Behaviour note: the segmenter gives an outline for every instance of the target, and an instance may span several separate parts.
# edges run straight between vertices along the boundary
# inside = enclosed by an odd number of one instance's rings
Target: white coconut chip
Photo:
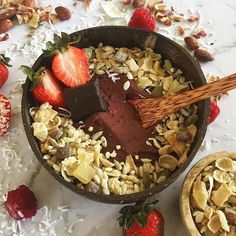
[[[123,13],[120,9],[116,7],[112,1],[103,1],[102,0],[101,5],[104,11],[109,17],[114,18],[121,18],[125,15]]]

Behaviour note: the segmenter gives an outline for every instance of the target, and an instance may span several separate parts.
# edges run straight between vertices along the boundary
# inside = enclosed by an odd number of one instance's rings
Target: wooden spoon
[[[194,89],[182,93],[177,95],[166,96],[159,98],[143,98],[131,100],[128,101],[135,107],[136,111],[137,110],[141,120],[143,127],[146,128],[154,124],[158,121],[166,117],[166,116],[175,112],[186,106],[216,95],[223,93],[236,88],[236,73],[224,78],[210,83]]]

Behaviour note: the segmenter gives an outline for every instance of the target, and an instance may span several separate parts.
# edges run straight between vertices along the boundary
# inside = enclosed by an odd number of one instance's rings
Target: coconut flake
[[[76,223],[81,222],[85,219],[84,218],[85,217],[80,218],[71,223],[69,227],[68,228],[68,233],[72,234],[71,233],[73,232],[73,228]]]
[[[123,88],[126,92],[129,88],[130,86],[130,81],[126,81],[123,86]]]
[[[102,1],[101,4],[102,7],[105,12],[109,17],[114,18],[122,18],[124,15],[122,11],[120,11],[120,9],[116,7],[112,1]]]

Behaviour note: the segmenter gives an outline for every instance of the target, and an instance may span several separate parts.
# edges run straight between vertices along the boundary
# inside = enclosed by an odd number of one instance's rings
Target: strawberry
[[[0,136],[4,135],[8,130],[10,125],[11,115],[11,105],[8,99],[8,98],[1,94],[0,95]]]
[[[33,69],[26,66],[21,66],[22,71],[24,72],[33,83],[33,94],[36,99],[41,103],[49,102],[52,106],[57,107],[66,107],[66,104],[64,96],[64,92],[62,87],[58,80],[57,80],[53,74],[49,69],[41,68],[36,72]]]
[[[151,14],[149,9],[141,8],[136,8],[128,24],[129,27],[140,28],[148,30],[153,31],[156,29],[156,24],[155,19],[152,14]]]
[[[120,226],[123,227],[123,235],[126,236],[163,236],[164,232],[164,219],[162,215],[158,210],[153,208],[157,201],[154,201],[154,202],[147,204],[138,203],[137,202],[135,206],[128,206],[124,207],[118,212],[122,214],[123,215],[118,218]]]
[[[4,85],[8,78],[9,74],[8,68],[6,67],[12,66],[9,64],[10,58],[6,57],[5,56],[4,54],[0,54],[0,88]]]
[[[63,82],[66,86],[71,87],[75,87],[83,84],[90,80],[89,65],[88,59],[84,50],[78,48],[70,45],[79,41],[79,39],[72,40],[74,39],[65,33],[61,33],[61,37],[57,35],[54,35],[54,43],[49,42],[46,44],[47,48],[44,52],[44,54],[49,55],[54,54],[52,65],[52,70],[57,79]]]
[[[16,189],[8,192],[7,199],[5,203],[4,203],[6,210],[10,216],[16,220],[20,220],[30,218],[36,214],[37,210],[37,204],[36,199],[33,193],[28,187],[24,185],[21,185]]]
[[[217,117],[220,113],[220,109],[218,105],[215,101],[211,101],[210,109],[211,107],[210,115],[208,120],[208,124],[212,123]]]

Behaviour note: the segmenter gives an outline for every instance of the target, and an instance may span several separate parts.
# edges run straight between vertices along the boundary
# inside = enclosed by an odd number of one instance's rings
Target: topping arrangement
[[[122,103],[130,99],[149,96],[156,97],[166,96],[179,93],[192,88],[191,82],[187,81],[182,71],[174,66],[170,60],[164,58],[159,54],[148,48],[142,49],[115,48],[109,45],[79,49],[75,46],[78,39],[73,39],[62,32],[61,36],[54,35],[54,43],[47,43],[47,49],[44,53],[53,57],[51,68],[40,68],[36,72],[26,66],[21,67],[23,71],[32,81],[32,93],[34,97],[41,105],[30,108],[30,114],[33,120],[32,129],[35,137],[39,142],[43,158],[64,180],[93,193],[101,193],[106,195],[115,194],[119,195],[136,193],[156,186],[164,181],[178,168],[184,164],[186,160],[197,131],[198,107],[194,105],[189,106],[167,117],[152,128],[146,137],[140,131],[136,135],[128,130],[124,135],[121,131],[130,126],[127,122],[127,116],[123,116],[122,111],[127,115],[127,109],[123,107],[118,109],[118,115],[112,112],[118,108],[113,106],[117,87],[122,88]],[[198,228],[202,235],[210,236],[215,235],[236,235],[236,209],[235,162],[228,158],[221,158],[204,169],[194,182],[191,199],[193,217]],[[7,40],[9,36],[6,32],[15,26],[14,17],[21,24],[28,24],[31,30],[29,36],[34,35],[34,29],[38,28],[42,22],[47,21],[51,23],[71,19],[71,10],[61,6],[55,8],[55,13],[51,6],[45,7],[36,7],[34,0],[24,1],[4,1],[0,2],[0,9],[5,11],[0,13],[0,41]],[[162,1],[148,1],[147,5],[143,0],[121,0],[125,4],[132,4],[135,9],[128,24],[130,27],[141,28],[153,31],[158,29],[157,22],[164,25],[169,26],[176,22],[185,21],[194,22],[199,20],[198,16],[193,15],[186,19],[181,13],[177,13],[174,8],[168,9]],[[164,236],[164,219],[161,213],[152,207],[156,202],[145,205],[139,204],[124,207],[119,211],[122,215],[119,219],[120,226],[123,227],[123,235],[129,236],[134,235]],[[21,185],[16,189],[8,192],[7,199],[4,205],[7,212],[15,220],[29,219],[37,213],[37,201],[32,191],[26,185]],[[202,29],[197,32],[184,38],[186,46],[199,61],[205,62],[214,60],[213,56],[207,51],[202,49],[198,39],[206,36],[206,32]],[[0,93],[0,136],[4,135],[9,130],[11,115],[11,106],[8,98]],[[8,65],[9,59],[0,54],[0,89],[8,79]],[[215,120],[221,111],[216,101],[212,101],[209,124]],[[142,145],[132,140],[133,147],[124,137],[129,137],[142,140]],[[186,32],[184,27],[178,25],[176,29],[180,36],[184,36]],[[109,85],[114,92],[112,95],[104,92],[104,84]],[[118,14],[113,18],[125,15],[117,8],[112,12]],[[146,152],[134,153],[129,150],[137,150],[136,146]],[[107,5],[116,6],[110,1],[103,3],[105,11]],[[112,126],[116,122],[120,122],[119,127]],[[95,96],[85,97],[90,93]],[[91,1],[83,1],[89,5]]]
[[[94,192],[99,192],[107,195],[112,194],[123,195],[142,191],[153,187],[167,179],[178,167],[183,165],[186,160],[197,130],[196,124],[197,118],[197,105],[191,105],[167,117],[155,126],[148,129],[143,128],[135,111],[127,101],[131,97],[146,97],[150,96],[159,97],[166,95],[176,94],[191,88],[191,84],[185,78],[181,70],[173,66],[170,60],[163,59],[161,55],[148,48],[143,50],[139,49],[117,48],[101,45],[97,48],[92,47],[80,49],[70,45],[70,37],[63,33],[61,37],[55,35],[55,43],[47,43],[47,49],[44,53],[48,55],[54,54],[52,65],[53,74],[46,69],[42,69],[35,73],[23,66],[23,70],[33,78],[38,74],[42,82],[36,85],[33,90],[33,95],[42,105],[38,107],[32,107],[29,112],[34,121],[32,125],[34,135],[40,142],[40,146],[43,157],[65,180],[74,184],[79,188]],[[51,107],[65,107],[59,100],[62,96],[71,113],[72,119]],[[60,80],[65,84],[61,87],[56,86]],[[50,92],[45,93],[50,84]],[[93,99],[89,103],[88,94]],[[79,67],[79,70],[72,70]]]

